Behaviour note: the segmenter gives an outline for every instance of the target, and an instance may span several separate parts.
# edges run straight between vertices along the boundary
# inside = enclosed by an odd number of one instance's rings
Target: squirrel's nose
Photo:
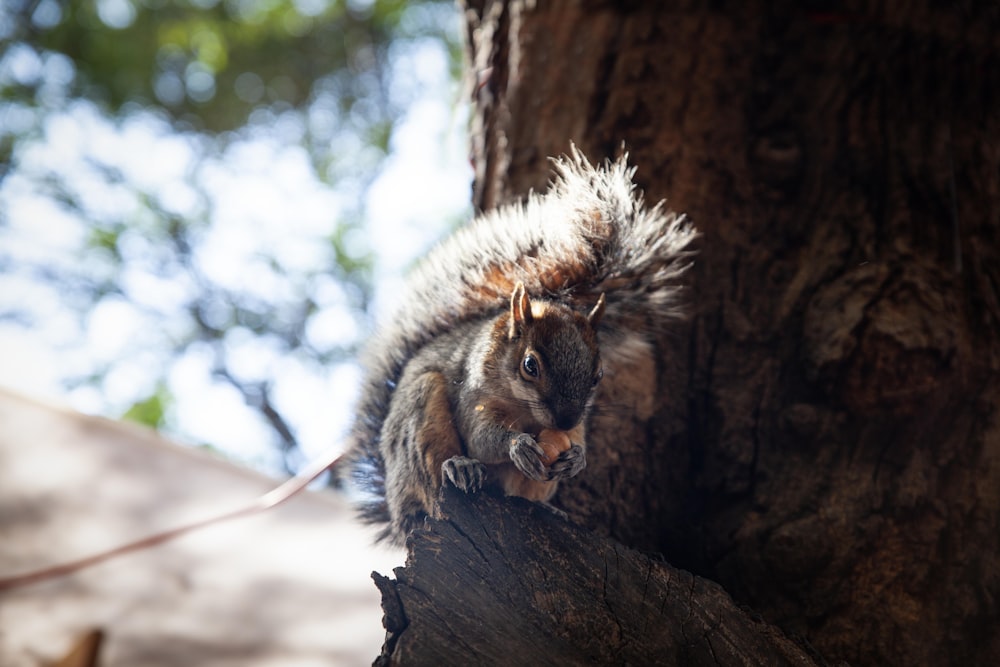
[[[570,430],[578,424],[582,416],[582,411],[575,409],[556,412],[554,415],[556,428],[563,431]]]

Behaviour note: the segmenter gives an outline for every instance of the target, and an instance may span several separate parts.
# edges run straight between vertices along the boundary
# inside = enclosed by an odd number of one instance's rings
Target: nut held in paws
[[[568,450],[571,446],[571,441],[569,436],[566,432],[552,429],[542,429],[537,437],[537,441],[543,450],[543,454],[541,460],[545,466],[551,466],[558,457],[561,452]]]

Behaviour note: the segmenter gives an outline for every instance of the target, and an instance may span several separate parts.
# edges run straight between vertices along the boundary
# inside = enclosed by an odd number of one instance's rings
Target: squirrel
[[[363,521],[385,525],[378,537],[399,544],[434,511],[441,486],[446,483],[470,493],[491,485],[506,493],[548,504],[561,480],[577,476],[586,466],[586,423],[603,375],[650,351],[652,336],[680,315],[678,277],[688,268],[689,246],[696,233],[691,225],[659,204],[648,209],[633,183],[627,155],[594,167],[574,145],[568,155],[553,160],[555,178],[547,192],[477,217],[435,247],[406,279],[398,311],[371,340],[361,360],[365,374],[355,422],[349,435],[346,470],[369,499],[360,506]],[[548,466],[539,437],[543,430],[562,431],[570,443]]]

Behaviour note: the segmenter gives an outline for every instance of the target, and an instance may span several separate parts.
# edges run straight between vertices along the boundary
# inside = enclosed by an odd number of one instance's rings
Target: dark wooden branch
[[[738,607],[720,586],[575,526],[545,508],[517,498],[468,497],[449,488],[442,502],[442,520],[431,520],[410,538],[407,566],[395,569],[396,580],[372,573],[383,596],[387,641],[376,664],[472,664],[483,665],[544,664],[771,665],[815,665],[812,659],[774,627],[753,618]]]

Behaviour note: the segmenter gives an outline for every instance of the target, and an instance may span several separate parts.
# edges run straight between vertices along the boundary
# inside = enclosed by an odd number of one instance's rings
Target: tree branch
[[[442,520],[430,520],[410,538],[407,566],[395,569],[395,580],[372,573],[383,596],[387,641],[376,664],[540,664],[785,665],[818,664],[777,629],[741,611],[720,586],[570,524],[543,507],[518,498],[470,497],[447,488],[442,501]]]

